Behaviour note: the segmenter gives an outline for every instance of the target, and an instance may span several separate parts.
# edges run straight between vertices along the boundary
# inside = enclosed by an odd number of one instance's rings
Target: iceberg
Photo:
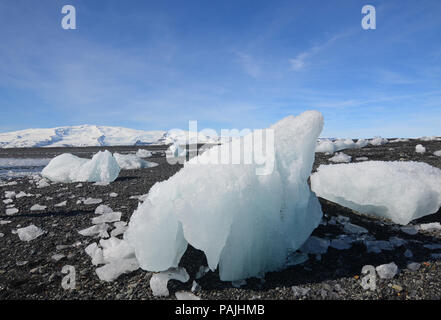
[[[328,165],[321,165],[311,177],[311,188],[318,196],[365,214],[370,214],[389,219],[398,224],[406,225],[412,220],[437,212],[441,205],[441,170],[424,163],[414,162],[394,162],[368,161],[359,163]]]
[[[323,127],[323,115],[316,111],[308,111],[296,117],[292,116],[284,118],[270,128],[274,134],[274,166],[271,172],[263,175],[258,173],[259,164],[213,164],[210,160],[218,159],[218,155],[228,150],[234,141],[215,146],[184,164],[184,168],[169,179],[155,184],[150,190],[144,202],[140,204],[133,214],[124,237],[134,249],[141,268],[150,271],[158,272],[178,267],[179,262],[189,244],[205,253],[209,268],[214,271],[218,266],[221,281],[240,280],[283,268],[288,255],[302,246],[312,232],[319,224],[322,217],[321,207],[316,196],[310,189],[307,182],[311,172],[315,153],[316,141]],[[254,151],[246,149],[244,155]]]
[[[159,164],[141,159],[139,156],[132,154],[124,154],[114,153],[114,155],[113,155],[121,169],[126,170],[136,169],[149,168],[157,166]]]
[[[335,163],[347,163],[351,162],[352,157],[342,152],[341,152],[339,153],[338,153],[334,156],[327,160]]]
[[[138,149],[137,153],[136,151],[136,156],[138,156],[140,158],[147,158],[152,156],[152,152],[148,150],[144,149]]]
[[[119,176],[120,168],[117,162],[110,152],[106,150],[106,151],[96,153],[90,160],[81,158],[68,153],[60,155],[52,159],[49,163],[42,171],[42,176],[54,182],[70,183],[73,182],[112,182]]]

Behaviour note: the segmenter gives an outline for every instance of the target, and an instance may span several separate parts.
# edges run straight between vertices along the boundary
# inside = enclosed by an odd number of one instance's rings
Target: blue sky
[[[120,126],[146,130],[188,128],[188,120],[198,120],[199,128],[263,128],[290,114],[297,114],[310,109],[320,110],[325,116],[324,137],[413,137],[441,134],[441,0],[362,1],[354,0],[226,1],[193,1],[47,0],[41,1],[3,0],[0,5],[0,132],[24,129],[85,124]],[[75,5],[77,13],[77,30],[61,29],[61,8],[67,4]],[[377,30],[361,29],[361,8],[367,4],[375,5],[377,13]]]

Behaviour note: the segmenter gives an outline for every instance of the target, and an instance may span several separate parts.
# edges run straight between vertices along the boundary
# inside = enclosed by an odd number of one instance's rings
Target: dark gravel
[[[97,186],[90,183],[82,183],[82,187],[77,188],[77,184],[55,184],[39,189],[26,178],[15,178],[17,185],[0,186],[0,194],[3,200],[5,191],[24,191],[35,196],[14,199],[15,207],[19,209],[19,213],[11,216],[5,215],[6,205],[0,200],[0,220],[10,220],[9,224],[0,225],[0,277],[0,300],[9,299],[155,299],[149,287],[150,273],[140,269],[134,272],[120,276],[116,281],[108,283],[99,280],[84,247],[98,239],[82,236],[76,232],[92,225],[90,220],[97,205],[75,204],[80,197],[100,198],[107,205],[123,213],[121,220],[128,221],[139,202],[130,196],[145,194],[154,183],[167,179],[180,169],[180,165],[170,166],[162,154],[148,159],[160,164],[157,168],[122,171],[118,179],[107,186]],[[396,225],[387,221],[360,215],[336,204],[321,199],[325,222],[336,216],[347,216],[351,222],[369,230],[369,234],[379,240],[386,240],[395,236],[407,241],[404,246],[379,253],[368,253],[364,244],[356,243],[348,250],[338,250],[331,248],[319,258],[311,254],[305,263],[267,274],[264,281],[257,279],[248,279],[246,285],[236,289],[230,282],[221,282],[216,272],[210,272],[197,281],[201,288],[196,294],[203,299],[433,299],[441,299],[441,262],[431,258],[431,253],[441,253],[441,251],[425,249],[424,244],[441,244],[441,237],[439,233],[420,232],[415,235],[406,234]],[[367,157],[371,160],[411,160],[424,162],[441,169],[441,158],[433,156],[433,152],[441,149],[441,141],[428,142],[412,140],[410,142],[390,143],[382,146],[342,151],[353,157]],[[44,158],[67,152],[88,158],[102,147],[85,148],[0,149],[0,157]],[[376,266],[394,261],[401,270],[393,279],[383,280],[377,279],[377,289],[373,291],[364,290],[361,286],[361,270],[364,265]],[[189,283],[170,281],[168,286],[172,300],[176,291],[190,289],[199,266],[206,265],[205,256],[199,251],[189,247],[181,262],[191,276]],[[12,230],[34,224],[48,233],[29,242],[22,242]],[[73,265],[76,271],[76,290],[64,290],[60,284],[64,276],[61,272],[63,265]],[[312,234],[319,237],[334,238],[343,232],[338,225],[325,224],[318,227]],[[411,223],[416,224],[441,221],[441,211]],[[328,164],[329,155],[317,154],[314,169],[320,164]],[[137,150],[141,147],[106,147],[112,151],[125,152]],[[32,213],[29,208],[36,203],[47,206],[46,210]],[[422,155],[415,153],[415,146],[421,142],[428,150]],[[419,271],[412,271],[406,267],[410,261],[421,263]],[[66,256],[57,262],[50,257],[60,252]],[[406,249],[412,250],[413,257],[409,259],[404,256]],[[68,205],[58,208],[53,205],[66,200]],[[150,150],[159,151],[165,147],[142,147]],[[110,192],[116,192],[118,197],[109,197]]]

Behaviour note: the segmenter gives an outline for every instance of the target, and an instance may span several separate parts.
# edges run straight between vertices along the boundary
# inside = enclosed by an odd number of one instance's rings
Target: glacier
[[[184,168],[167,180],[154,184],[144,201],[133,213],[124,237],[134,249],[141,268],[150,271],[161,272],[177,267],[189,244],[204,252],[210,269],[214,270],[218,267],[221,281],[234,281],[260,275],[266,272],[282,269],[285,265],[288,254],[300,248],[320,222],[322,215],[321,207],[316,196],[310,189],[307,182],[311,172],[315,154],[316,141],[323,128],[323,115],[316,111],[307,111],[296,117],[288,116],[271,127],[274,133],[274,142],[275,162],[273,171],[265,175],[258,175],[256,169],[260,165],[252,164],[213,164],[209,160],[217,159],[219,153],[228,149],[231,142],[215,146],[184,164]]]
[[[108,150],[97,152],[91,159],[80,158],[68,153],[62,154],[52,159],[46,167],[42,170],[41,174],[43,177],[55,182],[69,183],[74,182],[112,182],[117,178],[121,169],[120,168],[116,160]]]
[[[0,148],[22,148],[45,147],[74,147],[97,146],[145,145],[165,145],[177,142],[184,144],[192,141],[190,132],[181,130],[171,130],[167,131],[161,130],[151,131],[137,130],[128,128],[90,125],[81,125],[79,126],[67,126],[52,128],[29,129],[11,132],[0,133]],[[216,143],[220,140],[214,136],[209,136],[200,132],[197,136],[199,143]]]
[[[370,214],[389,219],[398,224],[406,225],[412,220],[437,212],[441,205],[441,170],[425,163],[400,161],[396,162],[368,161],[356,163],[329,165],[321,165],[311,177],[311,188],[318,196],[365,214]]]

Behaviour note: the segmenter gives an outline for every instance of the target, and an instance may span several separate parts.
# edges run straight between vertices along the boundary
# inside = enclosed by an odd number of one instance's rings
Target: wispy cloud
[[[289,59],[290,66],[292,71],[299,71],[304,69],[312,63],[311,61],[312,57],[318,54],[333,44],[340,39],[347,36],[352,35],[353,31],[342,33],[335,35],[319,45],[315,45],[310,48],[309,49],[298,54],[295,58]]]

